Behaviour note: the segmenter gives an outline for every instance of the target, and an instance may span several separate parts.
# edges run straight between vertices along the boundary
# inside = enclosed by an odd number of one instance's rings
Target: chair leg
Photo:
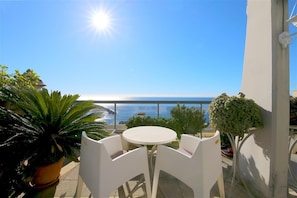
[[[118,192],[119,198],[126,198],[125,191],[124,192],[124,188],[125,187],[121,186],[118,188]]]
[[[210,186],[202,187],[204,186],[199,185],[199,186],[191,184],[193,185],[191,186],[189,186],[193,191],[194,198],[209,198],[210,196]]]
[[[157,194],[158,186],[159,178],[160,170],[155,167],[154,175],[153,180],[152,194],[152,198],[156,198]]]
[[[153,197],[151,195],[152,191],[151,190],[151,182],[149,173],[144,173],[145,184],[146,190],[146,194],[148,198],[149,198]]]
[[[74,197],[76,198],[80,198],[81,196],[82,191],[83,181],[81,177],[82,176],[78,176],[78,183],[76,189],[76,191]]]
[[[128,194],[127,198],[130,197],[132,198],[133,197],[133,193],[134,193],[140,188],[144,188],[145,182],[145,177],[141,175],[141,178],[140,178],[132,189],[130,189],[129,182],[126,182],[126,186],[128,193]]]
[[[129,182],[126,182],[125,185],[127,189],[128,195],[127,197],[132,196],[133,193],[132,190],[135,190],[133,189],[131,190],[130,185],[129,187]],[[136,185],[137,185],[137,184],[136,183]]]
[[[217,183],[218,181],[218,185],[220,196],[220,198],[225,198],[224,183],[223,177],[223,173],[221,173],[221,175],[219,177]]]

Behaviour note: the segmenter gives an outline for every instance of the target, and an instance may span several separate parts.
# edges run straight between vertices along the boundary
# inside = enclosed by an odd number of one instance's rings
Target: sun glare
[[[103,34],[111,34],[112,28],[112,18],[110,12],[108,12],[102,9],[98,9],[100,10],[93,10],[90,15],[89,20],[90,24],[89,24],[92,30],[93,29],[96,33]]]
[[[93,15],[92,22],[93,25],[96,29],[104,31],[105,30],[109,28],[110,24],[110,18],[108,14],[104,12],[101,11],[101,12],[96,13]]]

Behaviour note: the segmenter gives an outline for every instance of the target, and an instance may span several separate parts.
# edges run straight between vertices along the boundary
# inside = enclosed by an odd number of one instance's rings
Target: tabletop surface
[[[140,127],[135,127],[125,130],[122,134],[123,138],[129,142],[132,143],[137,144],[148,145],[152,145],[165,144],[171,142],[176,139],[177,135],[176,132],[168,128],[156,126],[138,126]]]

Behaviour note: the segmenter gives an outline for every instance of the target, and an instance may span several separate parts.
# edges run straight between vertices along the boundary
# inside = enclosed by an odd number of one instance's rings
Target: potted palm
[[[10,189],[20,188],[19,179],[21,176],[18,170],[19,160],[23,155],[23,148],[18,144],[14,145],[13,149],[8,150],[4,143],[8,138],[14,136],[7,131],[0,133],[0,149],[1,155],[4,160],[0,160],[0,197],[8,197]],[[27,87],[38,88],[39,82],[42,82],[37,74],[32,69],[28,69],[26,72],[22,73],[18,70],[15,70],[14,73],[7,73],[8,67],[0,64],[0,88],[15,86],[19,88]],[[0,99],[0,106],[3,107],[8,108],[15,111],[17,110],[14,106],[7,101]],[[8,155],[9,152],[9,157],[4,159],[4,156]]]
[[[264,126],[260,107],[251,99],[245,98],[243,93],[239,93],[238,96],[229,96],[224,93],[214,99],[210,104],[209,108],[210,122],[212,126],[215,130],[219,130],[221,134],[226,134],[231,144],[233,152],[233,176],[232,183],[235,178],[238,167],[238,160],[239,152],[242,146],[246,139],[252,135],[256,130],[252,130],[256,128],[261,128]]]
[[[101,117],[101,111],[100,106],[95,105],[92,101],[85,101],[81,102],[77,101],[79,95],[62,95],[57,91],[50,92],[46,89],[38,90],[26,87],[21,89],[14,87],[8,88],[2,88],[0,92],[0,99],[10,103],[18,109],[17,113],[4,107],[0,107],[0,134],[7,134],[2,138],[0,150],[8,152],[16,148],[23,147],[23,155],[18,156],[22,166],[22,170],[26,177],[26,181],[30,182],[32,186],[37,187],[47,186],[57,180],[63,159],[65,158],[71,161],[78,161],[78,158],[82,131],[86,131],[91,138],[98,139],[106,136],[105,125],[103,122],[98,122],[95,120]],[[39,174],[41,172],[39,168],[53,163],[58,171],[57,176],[50,172],[53,181],[48,181],[43,178]],[[9,152],[3,158],[9,158]],[[38,183],[39,178],[43,183]]]

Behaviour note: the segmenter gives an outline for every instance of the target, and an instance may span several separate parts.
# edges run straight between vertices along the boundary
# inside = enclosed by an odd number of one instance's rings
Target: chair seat
[[[186,155],[190,157],[192,156],[192,153],[182,148],[178,148],[177,150]]]

